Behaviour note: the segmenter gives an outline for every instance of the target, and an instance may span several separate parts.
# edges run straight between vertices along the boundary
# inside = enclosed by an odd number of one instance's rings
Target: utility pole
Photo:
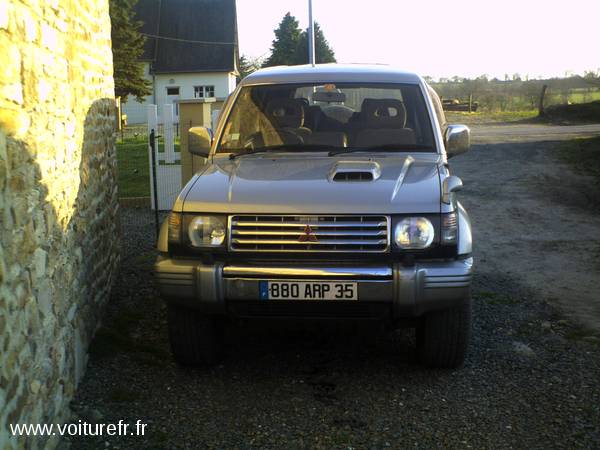
[[[309,62],[312,66],[315,66],[315,44],[314,25],[312,9],[312,0],[308,0],[309,14],[308,42]]]

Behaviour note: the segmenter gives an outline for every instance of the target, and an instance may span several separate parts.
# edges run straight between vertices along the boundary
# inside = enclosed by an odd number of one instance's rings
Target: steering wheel
[[[260,132],[256,132],[258,133],[253,133],[249,138],[245,140],[243,144],[243,148],[249,150],[254,150],[261,140],[262,142],[262,136]]]

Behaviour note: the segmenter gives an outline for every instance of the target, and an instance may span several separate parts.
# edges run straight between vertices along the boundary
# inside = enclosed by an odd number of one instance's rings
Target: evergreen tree
[[[334,51],[331,48],[322,30],[317,22],[314,23],[315,47],[315,61],[317,64],[324,63],[332,63],[336,62]],[[302,32],[298,42],[294,58],[294,64],[308,64],[308,29]]]
[[[242,55],[239,60],[239,65],[240,79],[244,78],[248,75],[261,68],[262,64],[260,58],[253,58]]]
[[[142,57],[145,38],[139,32],[142,22],[136,21],[134,9],[137,0],[110,0],[109,7],[111,22],[111,30],[113,61],[113,74],[115,86],[115,96],[120,96],[123,101],[127,101],[127,95],[134,95],[138,100],[142,101],[144,97],[150,94],[150,82],[144,78],[144,65],[138,60]]]
[[[263,67],[282,65],[293,65],[297,48],[301,33],[297,19],[288,12],[284,17],[275,31],[275,39],[272,44],[270,57],[264,62]]]

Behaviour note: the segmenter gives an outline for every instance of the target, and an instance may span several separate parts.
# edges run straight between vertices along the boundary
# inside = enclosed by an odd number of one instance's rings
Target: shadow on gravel
[[[143,421],[149,430],[144,436],[81,437],[69,439],[73,448],[252,448],[447,447],[508,447],[597,446],[600,435],[597,380],[600,376],[599,357],[587,355],[583,369],[581,359],[589,349],[560,336],[560,325],[551,308],[506,275],[487,269],[484,262],[476,274],[474,290],[474,317],[472,347],[464,368],[453,371],[432,371],[417,365],[412,330],[386,334],[376,327],[326,324],[287,327],[257,323],[243,326],[229,326],[226,334],[227,352],[223,360],[213,367],[181,368],[171,359],[167,335],[166,309],[154,290],[151,272],[154,252],[151,225],[124,234],[131,252],[119,278],[102,327],[93,345],[88,371],[72,404],[74,422],[110,423]]]

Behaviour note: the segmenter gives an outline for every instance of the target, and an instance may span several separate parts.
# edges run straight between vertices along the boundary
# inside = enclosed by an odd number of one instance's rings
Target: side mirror
[[[188,144],[189,152],[197,156],[207,158],[210,152],[212,141],[212,133],[210,129],[202,126],[197,126],[189,129],[188,136]]]
[[[470,146],[470,129],[464,125],[449,125],[445,134],[445,140],[447,156],[449,158],[467,152]]]
[[[456,176],[450,175],[443,180],[442,187],[442,202],[447,204],[451,204],[453,200],[453,193],[462,189],[463,185],[462,180]]]

